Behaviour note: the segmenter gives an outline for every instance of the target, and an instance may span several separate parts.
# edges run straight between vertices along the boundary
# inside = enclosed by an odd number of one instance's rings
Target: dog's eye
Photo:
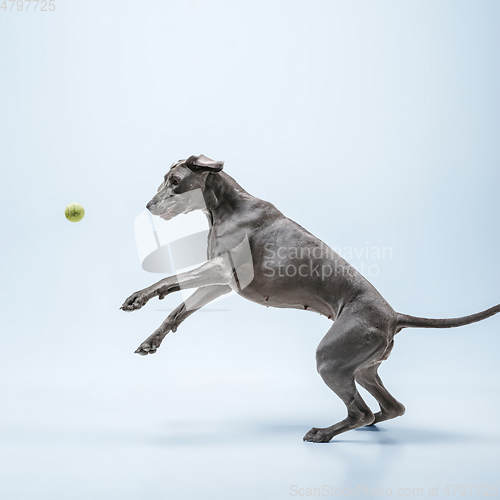
[[[175,178],[174,177],[171,181],[171,184],[175,186],[177,186],[179,184],[179,180]]]

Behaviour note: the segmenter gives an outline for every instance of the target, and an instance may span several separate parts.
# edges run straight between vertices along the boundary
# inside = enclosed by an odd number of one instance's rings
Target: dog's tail
[[[492,316],[500,312],[500,304],[483,311],[475,314],[457,318],[443,319],[433,319],[416,317],[404,314],[397,313],[397,324],[398,328],[412,327],[421,328],[450,328],[463,326],[483,320]]]

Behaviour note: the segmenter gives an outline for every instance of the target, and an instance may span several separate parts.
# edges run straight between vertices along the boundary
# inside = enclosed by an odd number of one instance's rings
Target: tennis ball
[[[72,222],[77,222],[81,221],[84,217],[85,213],[83,206],[78,203],[71,203],[66,206],[65,211],[65,215],[68,220]]]

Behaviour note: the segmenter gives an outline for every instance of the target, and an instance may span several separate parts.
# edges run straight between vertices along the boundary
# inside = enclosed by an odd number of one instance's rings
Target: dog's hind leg
[[[390,394],[384,386],[378,374],[378,369],[380,363],[358,370],[355,375],[356,381],[371,394],[377,401],[380,407],[380,411],[375,414],[375,420],[370,425],[397,417],[402,416],[405,412],[405,407]]]
[[[304,437],[304,441],[319,442],[328,442],[335,436],[346,431],[371,424],[374,420],[374,415],[357,390],[355,382],[355,374],[358,369],[381,357],[387,346],[387,341],[384,332],[374,327],[368,327],[366,321],[352,315],[341,315],[320,343],[317,349],[316,355],[318,371],[326,384],[341,398],[347,408],[347,418],[327,428],[312,428]]]

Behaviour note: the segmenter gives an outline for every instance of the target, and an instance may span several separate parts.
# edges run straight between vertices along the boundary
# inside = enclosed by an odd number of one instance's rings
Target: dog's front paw
[[[155,332],[138,347],[134,352],[138,354],[144,356],[150,354],[154,354],[161,344],[162,341],[166,334],[159,333]]]
[[[132,311],[137,310],[143,307],[153,296],[153,295],[148,289],[133,293],[130,297],[127,298],[120,308],[121,310],[128,311]]]
[[[178,326],[172,318],[167,318],[163,324],[135,350],[135,354],[136,353],[143,356],[149,354],[154,354],[161,344],[166,335],[170,332],[176,332]]]

